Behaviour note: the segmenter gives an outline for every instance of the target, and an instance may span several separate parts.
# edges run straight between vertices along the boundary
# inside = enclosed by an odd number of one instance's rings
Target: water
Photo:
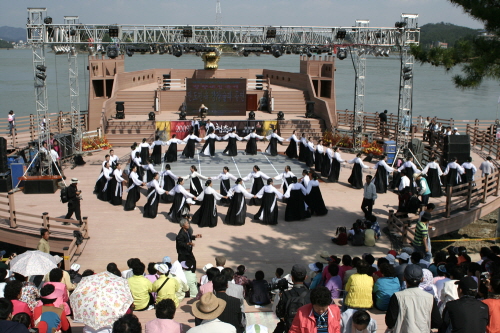
[[[443,118],[466,119],[497,119],[497,103],[500,93],[498,82],[486,80],[478,90],[464,91],[455,88],[451,80],[453,72],[447,73],[441,68],[437,68],[427,65],[416,65],[414,69],[414,104],[413,115],[437,116]],[[14,110],[17,116],[25,116],[35,112],[32,60],[32,53],[30,49],[18,50],[8,50],[0,49],[0,100],[5,118],[10,109]],[[397,113],[399,86],[399,60],[396,56],[388,58],[370,58],[367,62],[367,69],[365,107],[366,112],[382,111],[386,109],[390,112]],[[68,60],[66,55],[55,56],[47,51],[47,77],[49,104],[49,112],[68,111],[69,105]],[[219,63],[220,68],[264,68],[292,72],[299,72],[299,55],[286,55],[278,58],[263,56],[238,57],[228,56],[221,59]],[[202,59],[193,55],[184,55],[179,58],[169,55],[143,55],[137,54],[132,57],[126,57],[125,62],[126,71],[132,71],[153,68],[203,68]],[[350,58],[336,62],[336,81],[337,109],[347,109],[352,110],[354,101],[354,70]],[[87,110],[88,73],[87,69],[87,56],[82,54],[79,58],[80,100],[82,110]]]

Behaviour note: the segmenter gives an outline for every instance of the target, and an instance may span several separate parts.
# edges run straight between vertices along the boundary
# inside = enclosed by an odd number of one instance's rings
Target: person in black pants
[[[65,219],[70,219],[74,212],[76,218],[81,225],[83,222],[81,216],[80,202],[81,198],[80,196],[81,192],[77,187],[77,185],[79,182],[77,178],[72,178],[70,186],[69,185],[67,189],[68,201],[68,212],[65,217]],[[69,222],[64,222],[63,225],[69,225]]]
[[[201,238],[202,236],[201,234],[193,235],[193,231],[190,227],[190,222],[186,219],[182,219],[180,222],[181,228],[176,238],[176,248],[178,256],[178,261],[180,262],[190,260],[193,262],[193,270],[192,268],[193,274],[196,269],[196,260],[193,254],[194,240],[197,238]]]

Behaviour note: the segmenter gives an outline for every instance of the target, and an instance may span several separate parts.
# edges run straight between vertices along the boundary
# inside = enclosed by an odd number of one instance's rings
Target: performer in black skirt
[[[155,218],[157,215],[160,198],[161,195],[165,194],[165,190],[161,188],[158,181],[160,177],[159,173],[155,173],[152,181],[148,182],[147,187],[148,187],[147,202],[145,206],[144,205],[143,217],[150,218]]]
[[[307,149],[305,155],[305,160],[306,164],[310,169],[314,164],[314,154],[315,150],[314,145],[311,140],[311,137],[309,137],[307,141],[306,146]]]
[[[129,165],[130,169],[129,171],[131,172],[133,167],[135,166],[137,169],[136,173],[139,175],[139,179],[141,179],[142,181],[144,174],[143,163],[147,162],[146,161],[146,160],[143,161],[141,157],[139,152],[136,152],[136,156]]]
[[[109,155],[106,155],[106,159],[108,159],[104,161],[102,165],[101,171],[95,184],[94,190],[93,193],[95,194],[99,194],[102,190],[107,180],[104,176],[105,169],[106,170],[108,170],[109,166]]]
[[[242,139],[247,140],[246,148],[245,151],[246,155],[256,155],[257,153],[257,139],[261,140],[264,139],[264,136],[260,136],[256,134],[256,130],[257,129],[253,128],[252,132]]]
[[[333,152],[333,156],[331,159],[331,168],[328,180],[332,182],[338,182],[340,174],[341,168],[341,163],[345,162],[341,157],[338,147],[334,147]]]
[[[146,182],[149,182],[153,180],[154,176],[154,175],[158,173],[154,167],[152,163],[152,162],[151,158],[150,160],[147,160],[145,165],[143,167],[144,171],[146,171]]]
[[[200,179],[207,180],[208,180],[208,177],[202,175],[197,172],[197,170],[196,166],[192,165],[190,169],[191,173],[188,175],[182,178],[186,180],[190,179],[190,193],[197,197],[199,195],[202,193],[203,189]],[[200,202],[196,202],[197,205]]]
[[[387,155],[383,154],[385,155],[382,155],[379,161],[373,168],[377,170],[373,181],[376,187],[376,192],[379,193],[385,193],[387,192],[388,182],[388,174],[395,171],[395,169],[386,164],[387,159]]]
[[[322,144],[322,140],[318,140],[316,147],[314,159],[315,163],[315,172],[321,172],[323,165],[324,148]]]
[[[318,216],[327,215],[328,211],[325,205],[319,186],[318,176],[315,174],[313,174],[312,178],[309,182],[306,190],[307,194],[305,200],[308,206],[311,213]]]
[[[226,166],[224,166],[222,172],[218,175],[214,177],[209,177],[213,180],[217,179],[220,180],[220,193],[223,197],[227,196],[227,194],[231,187],[230,186],[230,180],[237,180],[237,177],[236,177],[230,173],[229,172],[229,168]],[[225,198],[221,199],[221,204],[229,204],[229,200],[230,199]]]
[[[441,197],[443,194],[442,189],[441,176],[443,173],[438,163],[436,163],[436,157],[432,156],[430,159],[430,161],[422,171],[422,174],[426,175],[426,179],[429,186],[431,192],[430,197]]]
[[[167,192],[163,194],[162,193],[161,198],[164,202],[169,203],[173,202],[173,197],[169,195],[168,194],[169,191],[175,187],[176,181],[179,179],[176,175],[172,173],[171,168],[169,164],[165,164],[165,169],[160,175],[160,187],[161,187]]]
[[[110,181],[113,177],[113,171],[111,167],[110,168],[109,163],[106,163],[104,168],[103,170],[102,177],[98,180],[99,186],[96,184],[96,188],[98,186],[97,191],[97,198],[100,200],[105,201],[109,201],[108,189],[110,184]]]
[[[415,186],[415,183],[413,182],[414,176],[412,175],[421,173],[413,162],[413,155],[412,157],[411,155],[407,157],[406,162],[403,163],[397,170],[401,172],[404,168],[407,177],[411,180],[410,183],[410,191],[413,193],[417,193]]]
[[[202,139],[206,142],[205,143],[201,151],[202,154],[206,156],[215,156],[215,142],[221,140],[221,138],[213,133],[213,128],[210,128],[207,136]]]
[[[199,130],[200,126],[199,125],[199,121],[195,118],[197,117],[193,117],[193,121],[192,119],[191,124],[194,134],[195,135],[199,137],[200,133]]]
[[[135,210],[137,201],[140,199],[140,186],[144,186],[146,184],[141,180],[140,180],[139,176],[136,171],[138,167],[134,166],[131,171],[129,175],[129,185],[127,191],[128,192],[127,197],[124,208],[126,211]]]
[[[137,154],[135,153],[139,152],[139,156],[140,158],[140,153],[141,149],[140,148],[136,142],[134,142],[130,148],[131,148],[130,157],[130,163],[128,164],[132,164],[134,159],[137,157]]]
[[[183,141],[186,145],[181,155],[187,158],[194,158],[195,150],[195,146],[196,142],[200,142],[202,139],[193,134],[192,130],[190,133]]]
[[[246,206],[245,198],[254,198],[254,195],[250,194],[241,184],[243,179],[239,178],[236,181],[236,185],[231,188],[228,192],[227,196],[231,198],[230,202],[224,222],[225,224],[234,225],[244,225],[245,223],[247,204]]]
[[[152,150],[151,159],[154,165],[157,165],[162,163],[161,159],[162,157],[162,146],[167,144],[166,143],[162,141],[158,135],[155,138],[155,140],[151,145]]]
[[[270,154],[272,156],[276,156],[278,155],[277,146],[278,141],[282,146],[282,142],[285,140],[277,134],[277,130],[275,129],[274,129],[272,134],[266,137],[269,142],[269,144],[266,150],[266,153]]]
[[[364,165],[360,157],[362,153],[358,153],[355,158],[347,162],[354,165],[353,166],[352,172],[349,178],[348,177],[348,181],[354,188],[359,189],[363,188],[363,174],[362,169],[365,169],[369,167],[365,165]]]
[[[330,175],[331,165],[331,159],[333,159],[334,153],[332,149],[330,147],[330,143],[328,142],[323,146],[325,147],[324,152],[323,159],[323,163],[321,171],[321,176],[323,177],[327,177]]]
[[[139,145],[140,149],[140,156],[143,162],[143,163],[149,159],[149,151],[151,147],[150,144],[149,145],[146,141],[148,140],[145,138],[143,138],[142,143]]]
[[[298,157],[299,161],[304,162],[306,161],[306,152],[310,150],[307,147],[307,141],[305,135],[305,133],[302,133],[299,144],[299,153]]]
[[[254,220],[258,220],[262,221],[265,225],[276,225],[278,222],[278,206],[276,198],[282,199],[283,195],[273,186],[273,179],[267,179],[267,185],[262,188],[255,196],[260,199],[262,199],[262,203],[260,208],[256,215],[254,215]]]
[[[253,179],[253,183],[251,191],[252,194],[255,195],[263,188],[264,184],[263,179],[266,180],[270,178],[270,177],[260,171],[260,168],[256,165],[255,166],[254,164],[253,171],[241,180],[246,181],[250,181],[248,180]],[[249,205],[253,205],[260,206],[261,204],[261,199],[259,198],[255,198],[255,197],[250,200]]]
[[[164,162],[169,163],[177,161],[177,144],[184,144],[185,142],[176,138],[176,134],[174,134],[170,140],[165,143],[169,146],[167,151],[164,156]]]
[[[281,189],[284,195],[288,191],[288,187],[295,179],[295,183],[297,181],[297,177],[291,172],[291,166],[287,165],[284,170],[285,171],[277,176],[273,177],[273,179],[278,180],[282,180],[282,181]],[[284,201],[285,203],[285,199],[283,199]]]
[[[473,163],[472,165],[472,158],[468,157],[466,161],[462,165],[463,170],[464,168],[464,173],[462,176],[462,183],[466,184],[470,182],[474,182],[474,176],[477,171],[477,169]]]
[[[302,220],[311,216],[307,210],[308,206],[305,201],[305,197],[307,193],[305,187],[301,184],[297,183],[294,179],[289,186],[286,193],[284,195],[285,198],[287,198],[287,204],[285,212],[285,221],[289,222]]]
[[[122,176],[121,163],[118,163],[116,168],[113,172],[113,177],[110,181],[109,188],[108,186],[109,193],[108,191],[108,196],[110,203],[117,206],[122,204],[123,183],[125,180]]]
[[[207,180],[205,184],[205,188],[203,192],[197,197],[197,200],[202,202],[201,206],[195,213],[192,218],[191,223],[196,224],[200,227],[216,227],[218,218],[217,214],[216,201],[217,200],[227,199],[227,196],[223,196],[218,193],[213,189],[211,180]]]
[[[236,134],[236,130],[234,127],[231,132],[222,138],[222,140],[227,140],[228,142],[227,146],[223,152],[223,154],[227,154],[229,156],[237,156],[237,140],[240,141],[243,139]]]
[[[110,158],[109,163],[110,161],[110,166],[113,170],[115,169],[118,162],[119,162],[119,158],[118,156],[114,154],[114,150],[112,148],[110,151]]]
[[[184,187],[184,182],[183,178],[178,178],[177,184],[169,193],[169,195],[174,197],[173,203],[169,212],[170,217],[172,222],[180,222],[181,218],[188,215],[190,210],[190,205],[195,203],[192,199],[196,199],[196,197],[187,191]]]
[[[289,138],[285,140],[290,142],[285,152],[286,155],[290,158],[298,158],[297,149],[297,143],[301,141],[296,137],[295,132],[296,132],[294,129],[292,136]]]
[[[459,184],[460,184],[461,179],[461,175],[465,173],[465,170],[456,162],[458,158],[454,157],[453,157],[450,162],[447,166],[443,174],[443,175],[447,176],[446,186],[455,186]]]

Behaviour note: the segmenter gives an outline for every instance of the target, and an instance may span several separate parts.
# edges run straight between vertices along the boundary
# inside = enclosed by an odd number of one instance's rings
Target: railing
[[[4,230],[15,231],[18,235],[26,237],[38,237],[41,228],[45,228],[49,230],[52,238],[60,240],[69,246],[53,247],[54,252],[59,252],[63,253],[64,264],[66,268],[70,267],[71,261],[74,256],[80,249],[80,242],[84,239],[89,238],[88,217],[82,217],[83,224],[79,225],[75,225],[75,220],[64,219],[60,218],[50,217],[48,212],[41,214],[35,214],[18,211],[15,207],[14,192],[10,191],[7,195],[0,195],[0,230]],[[51,222],[67,222],[71,225],[60,225]],[[23,244],[21,239],[18,245]],[[81,235],[76,235],[75,230]],[[1,220],[5,221],[2,224]]]

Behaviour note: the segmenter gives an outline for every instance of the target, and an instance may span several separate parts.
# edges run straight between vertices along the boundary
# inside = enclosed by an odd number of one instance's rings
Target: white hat
[[[56,264],[60,263],[63,259],[63,258],[57,255],[54,255],[53,257],[55,260]]]
[[[165,264],[156,264],[155,266],[155,270],[156,268],[160,273],[164,274],[168,274],[170,270],[168,266]]]
[[[458,130],[456,127],[452,130]]]
[[[419,262],[419,264],[423,264],[428,268],[430,264],[431,263],[423,259],[422,258]]]
[[[209,269],[215,266],[212,265],[214,264],[209,263],[207,264],[203,267],[203,271],[205,272]]]
[[[404,252],[401,253],[401,254],[396,257],[396,258],[400,259],[405,260],[405,261],[410,259],[410,255],[408,253]]]
[[[395,263],[395,257],[391,254],[387,254],[385,258],[388,260],[391,265],[394,265]]]
[[[309,269],[314,272],[318,272],[319,270],[319,269],[316,265],[316,263],[312,263],[308,265]]]
[[[72,178],[71,180],[71,184],[78,184],[79,182],[80,181],[76,178]]]
[[[79,264],[75,263],[76,264],[72,264],[70,268],[71,270],[75,271],[75,272],[79,270],[81,266]]]

